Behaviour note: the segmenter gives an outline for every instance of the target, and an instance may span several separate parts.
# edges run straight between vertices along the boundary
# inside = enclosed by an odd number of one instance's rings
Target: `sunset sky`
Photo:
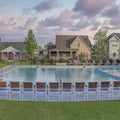
[[[17,41],[22,42],[24,41],[29,29],[32,29],[35,35],[35,37],[38,43],[43,46],[44,45],[51,41],[51,42],[55,43],[55,38],[57,34],[62,35],[60,34],[71,35],[88,35],[92,43],[94,42],[93,39],[94,34],[96,33],[99,28],[101,28],[108,31],[108,35],[113,32],[119,32],[120,34],[120,0],[0,0],[0,38],[4,41]]]

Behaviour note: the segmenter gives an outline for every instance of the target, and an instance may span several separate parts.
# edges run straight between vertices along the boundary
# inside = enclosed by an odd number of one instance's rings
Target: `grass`
[[[0,61],[0,67],[4,67],[8,65],[9,65],[9,63],[4,61]]]
[[[0,104],[0,120],[119,120],[120,118],[120,101],[104,101],[86,102],[36,102],[10,101],[2,101],[1,99]]]

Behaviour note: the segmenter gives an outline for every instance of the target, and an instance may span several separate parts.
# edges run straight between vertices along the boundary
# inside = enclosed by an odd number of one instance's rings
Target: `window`
[[[112,44],[112,47],[117,47],[117,44]]]
[[[77,43],[77,47],[80,47],[80,43]]]

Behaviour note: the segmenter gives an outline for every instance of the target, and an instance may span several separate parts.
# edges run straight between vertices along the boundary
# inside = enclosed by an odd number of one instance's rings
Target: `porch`
[[[50,50],[49,52],[49,56],[50,58],[58,60],[62,58],[66,60],[70,58],[77,59],[79,58],[78,50],[76,49],[70,49],[68,50]]]

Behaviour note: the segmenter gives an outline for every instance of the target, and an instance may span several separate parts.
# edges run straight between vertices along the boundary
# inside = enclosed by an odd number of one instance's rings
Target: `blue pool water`
[[[3,80],[6,81],[33,81],[48,82],[52,81],[53,82],[63,80],[61,81],[69,82],[73,82],[80,81],[78,82],[85,81],[107,81],[120,80],[120,78],[119,76],[111,75],[110,76],[109,71],[113,70],[112,71],[112,72],[117,71],[115,70],[120,71],[120,68],[118,67],[112,67],[96,68],[92,67],[88,68],[76,67],[39,67],[41,66],[37,67],[36,66],[32,67],[17,67],[3,75]],[[102,70],[106,70],[109,72],[107,73],[106,73]]]

